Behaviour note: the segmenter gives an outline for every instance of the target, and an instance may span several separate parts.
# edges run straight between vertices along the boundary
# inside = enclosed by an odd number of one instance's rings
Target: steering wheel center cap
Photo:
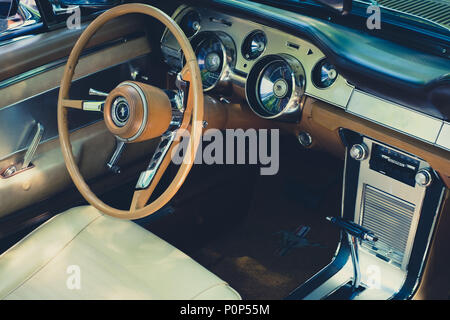
[[[118,96],[114,101],[111,108],[111,116],[113,121],[115,125],[119,127],[123,127],[127,122],[130,116],[130,109],[129,105],[127,101],[124,97]]]
[[[152,86],[142,83],[130,81],[126,81],[121,83],[109,93],[105,101],[104,110],[104,117],[105,123],[109,131],[119,139],[126,142],[137,142],[147,140],[159,136],[166,131],[170,124],[172,117],[172,107],[168,95],[162,90]]]

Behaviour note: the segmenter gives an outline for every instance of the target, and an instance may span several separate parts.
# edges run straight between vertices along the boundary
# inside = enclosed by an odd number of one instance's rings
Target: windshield
[[[431,23],[436,24],[447,29],[450,29],[450,0],[380,0],[376,1],[366,0],[353,0],[357,2],[369,4],[376,3],[381,7],[396,12],[406,14],[429,21]]]
[[[380,6],[383,14],[389,13],[390,18],[396,20],[406,20],[402,22],[408,24],[408,19],[417,23],[430,26],[437,29],[450,31],[450,0],[365,0],[353,0],[353,8],[365,11],[368,6]],[[252,0],[255,1],[270,2],[273,6],[277,3],[288,3],[291,5],[308,6],[306,5],[323,6],[318,2],[324,2],[325,0],[256,0]],[[340,2],[337,0],[328,0],[332,6],[334,2]],[[354,13],[354,9],[352,9],[352,13]]]

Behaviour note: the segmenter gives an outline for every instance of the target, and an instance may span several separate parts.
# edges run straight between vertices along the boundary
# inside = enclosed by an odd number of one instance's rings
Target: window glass
[[[9,17],[8,19],[4,19],[0,20],[0,33],[10,32],[26,26],[32,25],[37,23],[41,21],[41,16],[37,7],[35,0],[20,0],[17,12],[14,16]]]

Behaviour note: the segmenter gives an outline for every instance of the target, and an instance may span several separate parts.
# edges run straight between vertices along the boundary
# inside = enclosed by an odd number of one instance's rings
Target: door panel
[[[0,47],[0,80],[0,94],[2,98],[0,102],[0,173],[13,164],[20,164],[33,137],[37,122],[44,126],[44,135],[33,159],[31,168],[6,178],[0,176],[0,218],[9,217],[13,213],[59,194],[73,185],[65,166],[59,144],[57,128],[57,100],[59,85],[67,57],[81,31],[74,32],[67,29],[36,36]],[[78,64],[70,94],[73,99],[94,99],[88,95],[89,88],[108,92],[121,82],[132,78],[132,71],[139,68],[147,73],[152,60],[151,50],[142,28],[141,20],[135,20],[125,17],[124,22],[102,29],[90,43],[91,48],[83,54]],[[115,149],[115,139],[105,127],[101,113],[70,110],[69,115],[73,151],[81,171],[87,180],[104,176],[108,173],[106,164]],[[146,158],[155,149],[157,141],[150,141],[145,143],[129,145],[125,151],[120,164],[124,166]],[[125,179],[118,174],[109,185],[119,184]],[[153,81],[151,76],[149,82]]]

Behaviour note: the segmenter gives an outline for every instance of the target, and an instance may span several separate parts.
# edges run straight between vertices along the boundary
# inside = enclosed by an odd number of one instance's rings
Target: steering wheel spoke
[[[103,109],[105,102],[105,101],[82,100],[63,99],[62,102],[63,107],[69,108],[78,109],[86,111],[92,111],[103,112]]]
[[[145,205],[152,194],[164,173],[170,163],[172,151],[176,146],[175,139],[177,133],[176,129],[172,131],[167,131],[161,138],[161,140],[150,161],[150,162],[145,171],[141,172],[135,187],[136,190],[133,196],[132,204],[130,210],[142,208]]]

